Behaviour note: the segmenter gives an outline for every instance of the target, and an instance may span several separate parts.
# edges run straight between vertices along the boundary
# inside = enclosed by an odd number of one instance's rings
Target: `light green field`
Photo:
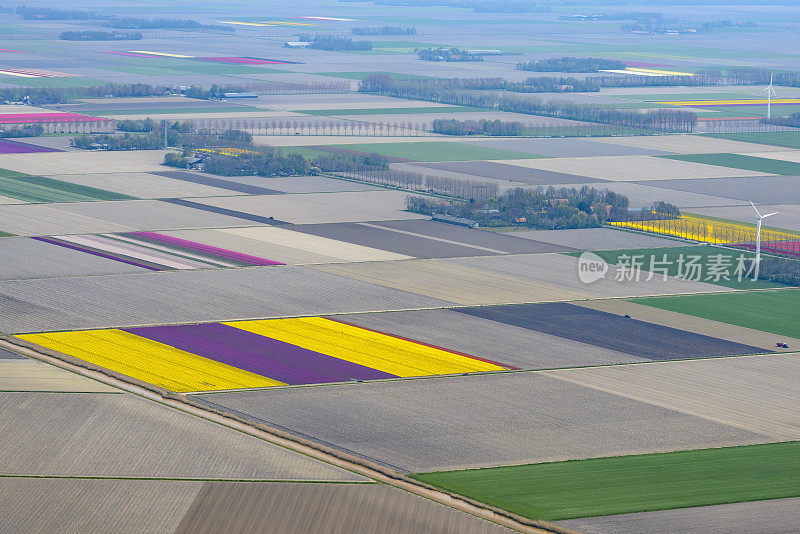
[[[792,337],[800,337],[800,289],[780,289],[772,291],[687,295],[630,299],[631,302],[754,329]]]
[[[1,231],[0,232],[0,237],[12,237],[15,235],[13,234]]]
[[[485,112],[485,108],[478,108],[466,106],[439,106],[435,107],[422,107],[365,109],[361,108],[356,109],[302,110],[294,111],[300,113],[317,116],[334,116],[357,115],[419,114],[440,113],[473,112]]]
[[[515,159],[536,159],[544,157],[525,153],[471,145],[463,143],[432,141],[423,141],[421,142],[377,143],[329,145],[334,148],[370,153],[377,153],[387,156],[423,162],[461,161],[469,161]]]
[[[136,199],[130,196],[72,183],[39,176],[34,176],[4,169],[0,169],[0,195],[28,202],[74,202],[104,200],[121,200]]]
[[[800,163],[766,158],[727,153],[714,153],[710,154],[694,154],[674,155],[656,156],[664,158],[732,168],[748,170],[780,175],[800,175]]]
[[[709,137],[746,142],[800,149],[800,133],[793,131],[783,131],[781,132],[766,132],[744,133],[720,134],[702,134]]]
[[[625,264],[630,267],[633,257],[641,263],[640,270],[644,271],[641,276],[642,280],[649,276],[651,265],[657,269],[665,269],[669,276],[677,276],[681,274],[685,278],[737,289],[758,289],[784,287],[784,285],[761,280],[756,281],[744,277],[750,264],[745,262],[743,271],[737,273],[738,259],[750,260],[754,257],[753,253],[709,246],[681,246],[675,247],[602,251],[594,252],[611,265]],[[723,270],[725,277],[708,276],[708,266],[717,260],[721,257],[720,265],[727,266]],[[685,266],[688,261],[696,262],[701,267],[699,275],[689,274]],[[659,280],[663,271],[654,269],[653,279]],[[569,253],[569,255],[580,256],[581,252]],[[694,257],[700,257],[695,261]]]
[[[617,457],[412,475],[419,480],[533,519],[555,520],[628,513],[800,496],[800,441],[769,444]]]

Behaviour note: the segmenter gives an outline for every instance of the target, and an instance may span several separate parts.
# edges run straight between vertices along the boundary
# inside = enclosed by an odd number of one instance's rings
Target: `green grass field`
[[[498,160],[507,159],[533,159],[542,158],[543,156],[453,142],[425,141],[421,142],[375,143],[330,145],[330,147],[370,153],[376,153],[388,156],[423,162],[460,161]]]
[[[15,235],[13,234],[1,231],[0,232],[0,238],[3,237],[12,237]]]
[[[800,289],[780,289],[772,291],[687,295],[630,299],[631,302],[754,329],[792,337],[800,337]]]
[[[301,113],[316,116],[333,116],[356,115],[385,115],[418,114],[441,113],[470,112],[485,112],[487,109],[465,106],[440,106],[432,107],[387,108],[366,109],[362,108],[352,109],[333,109],[311,110],[297,110],[296,113]]]
[[[780,175],[796,175],[800,174],[800,163],[766,158],[727,153],[714,153],[712,154],[698,154],[670,155],[656,156],[663,158],[741,169],[761,172]]]
[[[27,175],[22,173],[0,169],[0,195],[28,202],[40,203],[45,202],[74,202],[104,200],[125,200],[137,198],[130,196],[44,177]]]
[[[740,273],[736,271],[739,256],[747,260],[754,258],[754,253],[709,246],[681,246],[677,247],[598,251],[594,252],[611,265],[625,264],[630,266],[633,258],[642,263],[640,269],[645,272],[641,275],[641,279],[648,278],[651,266],[655,267],[653,278],[659,280],[664,269],[670,277],[681,275],[687,279],[706,282],[736,289],[758,289],[784,287],[784,285],[761,280],[755,281],[744,277],[749,266],[749,262],[744,265],[745,270]],[[727,278],[710,276],[708,267],[715,261],[722,267],[722,271]],[[697,273],[686,266],[690,261],[701,266]],[[608,276],[616,274],[616,269],[610,269]],[[578,256],[582,253],[576,252],[568,255]]]
[[[782,132],[767,132],[743,133],[721,134],[703,134],[703,135],[716,138],[769,145],[786,147],[800,149],[800,136],[797,132],[791,131],[784,131]]]
[[[771,444],[686,451],[457,471],[418,474],[413,477],[425,482],[533,519],[556,520],[769,499],[800,496],[800,441]]]

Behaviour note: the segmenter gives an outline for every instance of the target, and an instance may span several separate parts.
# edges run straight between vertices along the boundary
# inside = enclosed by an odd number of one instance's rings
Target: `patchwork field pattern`
[[[176,326],[164,326],[22,335],[21,339],[67,354],[145,382],[177,392],[207,391],[275,386],[480,372],[505,370],[504,366],[462,354],[323,318],[311,318],[244,321]]]

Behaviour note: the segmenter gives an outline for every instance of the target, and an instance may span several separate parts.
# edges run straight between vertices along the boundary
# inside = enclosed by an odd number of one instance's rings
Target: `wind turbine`
[[[752,201],[750,201],[751,205],[756,213],[757,230],[756,249],[756,254],[754,268],[753,280],[758,281],[760,262],[761,234],[762,220],[767,217],[771,216],[777,213],[777,212],[770,213],[762,216],[755,206]]]
[[[773,94],[777,96],[777,95],[773,87],[773,73],[770,77],[770,82],[769,86],[763,89],[763,90],[767,91],[767,118],[771,118],[771,97]]]

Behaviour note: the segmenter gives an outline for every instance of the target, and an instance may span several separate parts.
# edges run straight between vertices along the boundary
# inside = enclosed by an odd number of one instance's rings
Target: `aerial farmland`
[[[0,533],[497,533],[788,534],[800,531],[800,201],[800,8],[790,2],[731,4],[568,2],[537,0],[302,0],[159,3],[36,0],[0,8]]]

